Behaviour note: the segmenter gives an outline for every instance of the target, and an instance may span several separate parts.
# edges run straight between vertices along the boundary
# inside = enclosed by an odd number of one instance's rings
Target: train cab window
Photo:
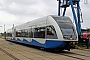
[[[47,26],[47,33],[46,38],[57,38],[57,35],[54,27],[52,26]]]

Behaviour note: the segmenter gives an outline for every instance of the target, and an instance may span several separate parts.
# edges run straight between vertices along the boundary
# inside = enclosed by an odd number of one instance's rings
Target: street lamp
[[[4,25],[4,37],[6,40],[6,36],[5,27],[5,23]]]
[[[5,23],[4,25],[4,34],[5,32]]]

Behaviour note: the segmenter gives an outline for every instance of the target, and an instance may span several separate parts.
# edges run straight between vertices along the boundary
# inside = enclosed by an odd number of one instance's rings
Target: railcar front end
[[[75,43],[77,43],[78,39],[78,35],[76,30],[74,26],[74,25],[69,17],[64,17],[52,16],[53,18],[56,22],[58,26],[56,27],[57,35],[58,35],[58,39],[61,41],[63,41],[63,46],[62,44],[63,47],[61,48],[69,50],[73,48],[75,48]],[[57,29],[60,29],[59,32]],[[59,27],[60,28],[58,28],[58,27]],[[61,47],[61,46],[60,45],[60,47]]]
[[[64,17],[58,16],[51,15],[47,16],[43,18],[38,19],[34,21],[30,22],[17,26],[12,29],[7,30],[7,34],[6,32],[7,36],[6,39],[8,40],[17,42],[25,44],[33,45],[49,49],[59,49],[63,50],[66,49],[70,50],[74,45],[72,44],[75,43],[78,41],[78,37],[76,36],[78,36],[76,31],[74,25],[69,17]]]

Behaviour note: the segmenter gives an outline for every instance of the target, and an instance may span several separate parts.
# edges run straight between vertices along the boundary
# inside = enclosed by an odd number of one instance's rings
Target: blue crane
[[[71,8],[73,15],[73,19],[74,17],[76,27],[79,37],[81,36],[81,29],[80,16],[80,7],[79,3],[80,5],[80,0],[57,0],[58,2],[58,6],[59,4],[58,9],[58,16],[64,16],[65,16],[65,14],[67,7],[71,6]],[[62,15],[61,14],[60,9],[63,8],[64,8],[63,13]],[[74,10],[77,9],[76,11]]]

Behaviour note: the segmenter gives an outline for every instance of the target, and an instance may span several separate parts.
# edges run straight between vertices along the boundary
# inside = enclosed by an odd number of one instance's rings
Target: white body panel
[[[55,20],[49,15],[50,16],[48,16],[34,20],[20,25],[16,26],[15,27],[16,32],[17,30],[21,30],[26,29],[33,28],[46,26],[53,25],[57,34],[57,37],[59,38],[55,39],[51,39],[52,40],[57,40],[61,41],[59,40],[64,41],[71,41],[69,40],[67,40],[63,39],[63,36],[61,31],[60,28]],[[38,42],[44,44],[47,39],[45,38],[46,39],[40,38],[26,38],[22,37],[24,38],[20,37],[16,37],[16,39],[19,38],[21,40],[25,39],[31,42],[32,40],[33,39],[34,39]],[[77,40],[72,40],[73,41],[77,41],[78,39],[77,37]],[[49,39],[49,40],[50,40],[50,39]]]
[[[14,38],[17,40],[18,38],[22,41],[23,41],[23,37],[18,37]]]
[[[62,33],[58,25],[54,19],[50,16],[49,15],[48,22],[51,22],[49,24],[54,26],[54,27],[56,30],[57,35],[59,40],[63,40],[63,38]]]

